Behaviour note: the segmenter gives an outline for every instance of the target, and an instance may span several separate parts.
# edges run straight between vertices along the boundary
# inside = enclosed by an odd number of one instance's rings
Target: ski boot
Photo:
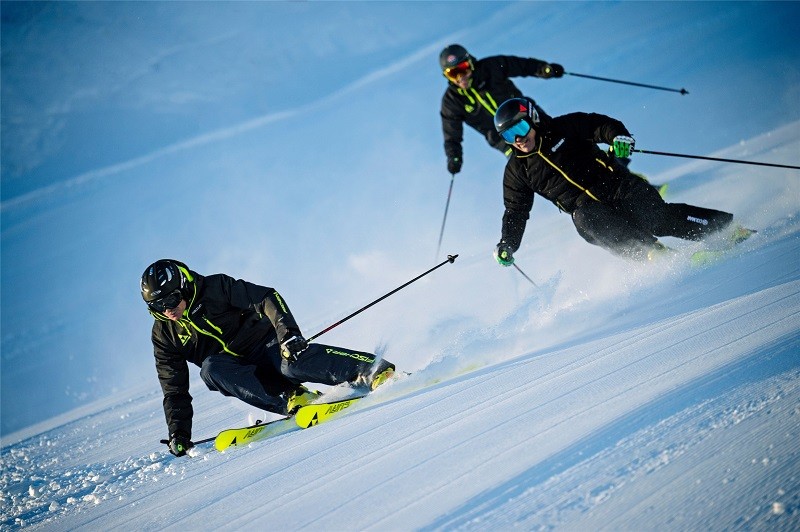
[[[312,391],[301,385],[296,389],[289,393],[287,400],[287,414],[292,415],[303,406],[310,404],[319,398],[322,394],[317,391]]]
[[[370,384],[370,389],[375,390],[379,386],[384,383],[388,380],[394,375],[395,371],[395,366],[392,364],[385,361],[381,361],[381,365],[379,365],[379,369],[374,374],[372,378],[372,382]]]
[[[757,232],[756,230],[749,229],[737,224],[732,233],[729,237],[733,244],[738,244],[750,238],[753,234]]]
[[[668,257],[673,250],[663,245],[660,241],[656,241],[651,249],[647,251],[647,260],[650,262],[656,262],[662,259]]]
[[[395,371],[395,365],[385,360],[381,360],[377,364],[374,370],[365,375],[361,375],[354,381],[354,385],[360,388],[364,388],[369,391],[373,391],[393,376]]]

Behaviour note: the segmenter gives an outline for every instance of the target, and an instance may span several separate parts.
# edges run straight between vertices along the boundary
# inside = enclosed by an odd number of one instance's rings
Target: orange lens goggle
[[[469,60],[465,60],[452,67],[445,69],[443,73],[449,79],[453,81],[457,81],[459,77],[467,73],[467,71],[471,70],[472,68],[471,62]]]

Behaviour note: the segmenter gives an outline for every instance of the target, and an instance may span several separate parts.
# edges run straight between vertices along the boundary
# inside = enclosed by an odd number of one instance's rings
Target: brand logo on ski
[[[251,438],[251,437],[256,435],[264,429],[264,426],[260,426],[251,430],[245,434],[244,439],[246,439]]]
[[[328,415],[338,412],[350,406],[350,401],[333,404],[328,407],[325,414]]]

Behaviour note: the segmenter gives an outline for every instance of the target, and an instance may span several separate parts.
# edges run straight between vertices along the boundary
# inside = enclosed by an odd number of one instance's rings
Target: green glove
[[[493,254],[495,258],[499,264],[506,267],[510,266],[514,263],[513,250],[508,244],[501,242],[496,247]]]
[[[617,158],[630,158],[635,144],[633,137],[622,135],[618,135],[613,140],[613,144],[612,144],[614,153]]]

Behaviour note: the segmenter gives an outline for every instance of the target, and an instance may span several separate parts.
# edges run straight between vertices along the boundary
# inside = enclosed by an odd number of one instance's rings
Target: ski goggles
[[[471,61],[465,60],[452,67],[446,68],[443,72],[445,76],[451,81],[456,82],[458,78],[464,75],[469,71],[472,70],[472,66]]]
[[[506,143],[513,144],[517,137],[525,137],[530,131],[531,127],[529,123],[525,120],[521,120],[509,128],[500,133],[502,137]]]
[[[157,312],[164,312],[167,310],[173,309],[179,306],[183,298],[180,289],[177,289],[163,297],[153,301],[147,302],[148,306],[153,310]]]

